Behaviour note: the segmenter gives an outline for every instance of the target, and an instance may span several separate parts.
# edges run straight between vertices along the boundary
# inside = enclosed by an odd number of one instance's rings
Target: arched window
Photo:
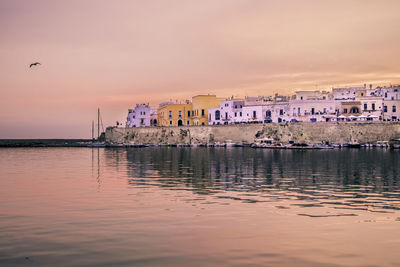
[[[359,113],[359,108],[357,107],[353,107],[350,109],[350,113]]]
[[[217,110],[215,112],[215,120],[220,120],[220,112],[221,111]]]
[[[178,126],[182,126],[183,124],[182,120],[178,120],[177,124],[178,122]]]
[[[266,117],[269,118],[271,117],[271,112],[272,111],[268,110],[266,112]]]

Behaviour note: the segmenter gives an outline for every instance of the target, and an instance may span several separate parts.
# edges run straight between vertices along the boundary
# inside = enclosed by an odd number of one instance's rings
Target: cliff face
[[[254,124],[232,125],[210,126],[172,127],[125,128],[108,128],[106,131],[106,140],[111,142],[120,143],[125,143],[132,142],[138,144],[185,144],[195,144],[221,142],[228,140],[235,142],[253,143],[255,138],[259,138],[268,137],[280,142],[286,143],[292,140],[296,142],[315,143],[325,141],[333,143],[344,143],[355,141],[362,143],[373,142],[400,138],[400,122],[368,122],[359,123],[355,122],[343,123],[323,123],[301,123],[279,124],[274,123],[266,124]]]

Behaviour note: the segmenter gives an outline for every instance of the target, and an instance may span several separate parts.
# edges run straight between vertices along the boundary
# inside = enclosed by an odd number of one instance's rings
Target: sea
[[[378,148],[319,150],[281,150],[242,148],[211,148],[159,147],[125,148],[47,147],[0,148],[0,266],[400,266],[400,151]]]

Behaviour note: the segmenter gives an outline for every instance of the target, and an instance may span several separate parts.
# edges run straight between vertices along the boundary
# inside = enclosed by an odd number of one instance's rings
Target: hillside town
[[[224,98],[213,95],[198,95],[189,100],[182,102],[163,102],[157,107],[151,107],[147,104],[138,104],[133,108],[128,110],[128,114],[125,127],[186,126],[219,125],[250,123],[285,123],[308,122],[332,122],[373,121],[400,121],[400,85],[380,86],[373,88],[372,84],[359,87],[334,88],[330,91],[297,91],[293,96],[284,96],[277,94],[267,97]]]

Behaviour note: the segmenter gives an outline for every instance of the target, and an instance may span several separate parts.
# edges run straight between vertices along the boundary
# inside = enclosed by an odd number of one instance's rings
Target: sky
[[[290,1],[248,0],[148,0],[144,1],[72,0],[68,1],[50,0],[0,0],[0,138],[91,138],[91,121],[96,119],[97,108],[100,108],[104,126],[115,125],[116,121],[124,122],[129,108],[138,103],[148,103],[156,108],[163,101],[182,101],[198,94],[215,94],[220,97],[237,97],[293,93],[297,90],[328,90],[334,86],[345,86],[369,84],[387,85],[400,83],[400,16],[400,1],[338,0],[331,1],[295,0]],[[29,64],[37,61],[42,64],[29,69]]]

